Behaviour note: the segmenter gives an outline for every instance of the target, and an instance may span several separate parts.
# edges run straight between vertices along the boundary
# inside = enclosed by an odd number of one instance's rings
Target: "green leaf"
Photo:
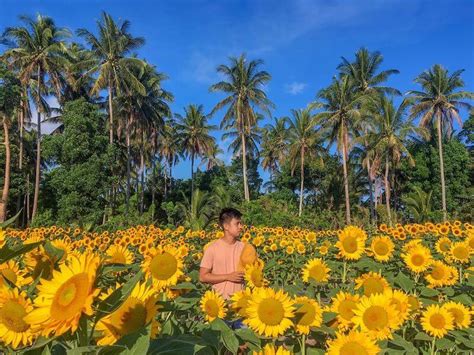
[[[415,286],[415,285],[414,281],[409,278],[408,276],[401,272],[400,271],[394,279],[395,283],[399,286],[405,291],[408,292],[412,291]]]
[[[106,315],[111,313],[120,307],[122,303],[126,300],[142,277],[143,273],[144,272],[140,271],[120,287],[112,292],[108,297],[100,302],[97,307],[96,312],[95,322],[96,322]]]
[[[183,282],[174,286],[170,287],[170,289],[179,290],[184,289],[195,290],[197,289],[195,285],[193,283],[189,282]]]
[[[206,345],[203,341],[202,338],[195,335],[182,334],[178,336],[173,336],[161,337],[158,339],[152,341],[148,350],[148,354],[168,354],[172,355],[177,354],[192,354],[202,349],[202,347]]]
[[[211,329],[217,330],[221,331],[221,340],[227,349],[234,354],[236,354],[238,350],[239,345],[239,341],[234,333],[230,328],[222,319],[217,318],[211,322]]]
[[[250,329],[246,328],[242,328],[235,330],[236,337],[238,338],[248,345],[250,350],[255,350],[260,348],[261,347],[261,343],[260,338],[258,338],[256,334]]]
[[[421,295],[425,296],[426,297],[434,297],[440,294],[439,293],[437,290],[425,287],[422,287],[421,290]]]
[[[11,248],[7,245],[0,249],[0,264],[3,263],[7,262],[9,260],[35,249],[44,243],[44,241],[43,241],[38,242],[25,244],[15,248]]]
[[[337,313],[333,312],[323,312],[323,323],[326,324],[331,321],[335,319],[337,317]]]
[[[440,350],[446,350],[455,347],[455,342],[445,337],[445,338],[438,339],[436,342],[436,348]]]
[[[126,336],[120,339],[115,345],[122,345],[128,348],[131,354],[146,354],[150,345],[151,325],[143,328],[137,332]]]
[[[423,332],[418,332],[414,338],[415,340],[428,341],[432,341],[433,339],[432,337],[427,334]]]
[[[105,275],[112,272],[133,271],[138,272],[139,268],[138,268],[134,265],[128,265],[116,263],[111,263],[113,264],[105,264],[102,268],[100,272],[100,275]]]
[[[410,342],[409,342],[399,335],[398,334],[394,334],[392,339],[389,342],[389,347],[391,343],[402,348],[403,349],[411,353],[417,353],[415,346]]]
[[[50,241],[46,241],[44,245],[45,250],[48,255],[54,260],[57,261],[61,260],[64,255],[64,250],[57,248],[52,245]]]
[[[6,228],[13,223],[14,223],[21,213],[22,211],[22,209],[20,209],[20,210],[16,215],[5,221],[1,223],[0,224],[0,229],[4,229]]]

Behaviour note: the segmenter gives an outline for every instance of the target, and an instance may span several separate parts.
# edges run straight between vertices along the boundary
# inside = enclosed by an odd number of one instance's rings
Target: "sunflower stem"
[[[302,334],[301,339],[301,355],[306,355],[306,334]]]
[[[459,269],[459,281],[461,285],[462,283],[462,266],[460,266]]]
[[[430,354],[433,355],[437,354],[436,353],[436,348],[435,346],[436,338],[433,338],[433,340],[431,346],[431,350]]]
[[[346,281],[347,265],[347,264],[346,260],[345,262],[344,260],[343,267],[342,281],[345,285]]]

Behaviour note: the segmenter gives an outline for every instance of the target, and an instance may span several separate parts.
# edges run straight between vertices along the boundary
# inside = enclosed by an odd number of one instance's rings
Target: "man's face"
[[[243,223],[242,225],[241,219],[233,218],[230,221],[223,224],[224,230],[229,234],[234,237],[238,237],[240,234],[243,228]]]

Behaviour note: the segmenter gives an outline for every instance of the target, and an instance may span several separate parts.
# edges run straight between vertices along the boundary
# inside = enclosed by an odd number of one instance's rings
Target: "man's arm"
[[[214,284],[223,282],[228,281],[235,283],[242,283],[244,278],[244,273],[238,271],[227,274],[213,274],[210,269],[202,267],[200,269],[199,280],[204,283]]]

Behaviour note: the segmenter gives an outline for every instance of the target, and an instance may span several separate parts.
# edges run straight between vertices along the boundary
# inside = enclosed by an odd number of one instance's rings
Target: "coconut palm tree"
[[[174,120],[167,119],[161,132],[159,132],[158,143],[157,149],[158,153],[164,161],[164,195],[167,196],[168,184],[168,176],[172,182],[172,167],[178,163],[180,156],[180,145],[176,125]]]
[[[356,122],[360,117],[360,105],[364,96],[355,91],[353,81],[349,76],[345,75],[340,78],[334,78],[332,84],[327,88],[320,90],[317,96],[317,101],[311,105],[317,108],[321,108],[322,112],[318,113],[317,116],[321,123],[322,128],[327,130],[329,139],[331,145],[336,141],[338,151],[341,152],[343,164],[344,190],[345,194],[346,223],[350,224],[351,220],[350,207],[349,187],[347,161],[351,143],[351,138],[355,129]]]
[[[262,88],[271,80],[271,75],[265,71],[259,71],[259,67],[263,64],[263,60],[256,60],[248,61],[243,53],[240,57],[230,57],[230,66],[224,65],[218,66],[217,71],[225,76],[225,80],[218,82],[210,87],[210,91],[215,92],[223,92],[226,96],[224,99],[217,103],[211,113],[212,114],[225,107],[228,107],[221,123],[221,129],[235,129],[240,135],[242,150],[242,160],[244,191],[244,196],[246,201],[250,201],[247,173],[247,144],[246,139],[255,128],[257,119],[256,108],[269,114],[269,110],[273,105]]]
[[[461,100],[467,99],[471,100],[474,99],[474,93],[465,91],[458,91],[465,86],[461,76],[464,70],[458,70],[451,74],[445,68],[436,63],[433,67],[417,76],[415,82],[421,86],[421,91],[412,90],[407,93],[413,98],[413,104],[411,108],[411,117],[416,118],[421,117],[419,124],[422,127],[435,127],[437,132],[440,167],[441,190],[443,219],[447,220],[446,193],[444,167],[442,139],[443,135],[443,131],[447,132],[451,130],[455,119],[462,127],[462,121],[459,115],[459,108],[471,109],[471,104]]]
[[[3,128],[5,151],[5,160],[4,179],[2,193],[0,203],[0,222],[4,222],[6,218],[9,192],[10,186],[11,158],[10,143],[9,133],[12,120],[13,120],[14,112],[19,107],[21,96],[21,83],[15,76],[4,64],[0,62],[0,117]]]
[[[262,157],[262,168],[265,170],[269,170],[271,175],[277,170],[278,166],[284,161],[287,156],[288,136],[288,131],[287,124],[289,119],[286,116],[281,118],[274,118],[272,123],[265,125],[262,131],[262,144],[260,156]]]
[[[430,217],[431,212],[432,208],[432,191],[425,192],[418,186],[413,187],[413,192],[404,198],[404,202],[407,207],[409,211],[413,216],[416,222],[421,223],[427,221]]]
[[[178,121],[177,124],[177,129],[180,145],[185,155],[189,156],[191,159],[191,196],[194,196],[194,164],[196,158],[205,156],[215,144],[215,139],[210,134],[210,132],[218,127],[212,125],[208,125],[209,116],[203,113],[203,106],[191,104],[184,108],[185,112],[185,115],[175,114]]]
[[[126,20],[120,23],[116,23],[112,17],[104,11],[100,19],[97,23],[99,36],[97,37],[89,31],[85,29],[81,29],[77,30],[77,34],[84,38],[96,58],[97,62],[89,69],[89,73],[99,72],[91,91],[93,94],[97,94],[100,90],[107,88],[108,92],[109,126],[109,141],[112,145],[114,138],[113,136],[114,128],[113,97],[128,91],[134,92],[138,92],[142,95],[146,94],[145,88],[138,78],[132,73],[132,67],[144,67],[144,62],[136,57],[127,56],[133,51],[143,45],[145,41],[142,37],[133,37],[129,32],[130,22]]]
[[[219,160],[218,155],[222,154],[223,150],[219,148],[219,146],[214,141],[214,143],[204,155],[202,156],[200,165],[204,165],[207,171],[211,170],[211,169],[216,166],[220,166],[224,165],[224,163],[220,158]]]
[[[44,99],[44,95],[48,94],[45,81],[45,76],[49,77],[49,82],[59,98],[61,97],[61,83],[60,74],[64,65],[64,57],[62,54],[66,49],[63,40],[69,36],[69,31],[57,27],[52,19],[44,16],[38,15],[36,20],[28,17],[19,17],[25,24],[25,26],[19,27],[11,27],[6,29],[4,36],[12,42],[12,48],[7,51],[4,56],[9,60],[11,64],[19,70],[19,78],[25,86],[27,85],[34,99],[37,110],[37,149],[34,198],[32,216],[33,219],[36,214],[38,206],[39,191],[41,172],[41,113],[45,112]]]
[[[421,127],[417,127],[413,124],[413,120],[405,120],[405,116],[407,108],[410,104],[410,100],[404,100],[397,109],[394,104],[392,99],[389,99],[384,96],[380,96],[377,100],[372,101],[368,108],[371,116],[375,118],[376,129],[368,134],[367,140],[375,143],[373,147],[375,151],[378,151],[385,161],[385,172],[384,176],[385,190],[385,200],[389,224],[392,225],[392,218],[390,204],[391,187],[390,186],[390,165],[393,171],[401,160],[402,156],[406,157],[411,165],[415,164],[414,160],[406,145],[409,135],[419,135],[425,137],[427,136],[427,131]],[[395,188],[394,183],[392,183],[392,188]],[[392,179],[395,174],[392,173]]]
[[[381,86],[391,75],[400,73],[395,69],[391,69],[378,71],[383,61],[383,57],[379,51],[371,52],[365,48],[360,48],[355,54],[354,62],[350,62],[346,57],[342,57],[342,62],[338,67],[342,75],[348,75],[353,81],[357,92],[362,95],[366,95],[366,97],[369,101],[376,96],[388,94],[395,95],[402,95],[399,91],[391,87]],[[367,172],[369,187],[370,215],[372,222],[375,218],[375,213],[373,193],[373,177],[371,165],[376,157],[368,151],[364,160]],[[373,118],[366,111],[363,122],[361,122],[361,136],[366,136],[371,125]],[[362,140],[361,143],[365,149],[369,148],[368,140]],[[366,110],[362,102],[361,109],[363,113]]]
[[[318,148],[321,148],[320,143],[321,135],[316,131],[317,119],[311,112],[311,107],[298,110],[291,110],[292,116],[289,121],[289,151],[288,158],[291,164],[292,175],[298,163],[300,166],[300,187],[299,210],[299,216],[302,216],[303,206],[304,178],[304,166],[306,157],[313,157],[319,154]]]
[[[206,228],[212,220],[213,214],[213,202],[211,197],[208,192],[202,191],[199,189],[195,189],[190,199],[187,199],[184,195],[184,202],[177,203],[177,207],[181,210],[181,212],[184,218],[184,226],[191,229],[196,230],[202,230]]]

